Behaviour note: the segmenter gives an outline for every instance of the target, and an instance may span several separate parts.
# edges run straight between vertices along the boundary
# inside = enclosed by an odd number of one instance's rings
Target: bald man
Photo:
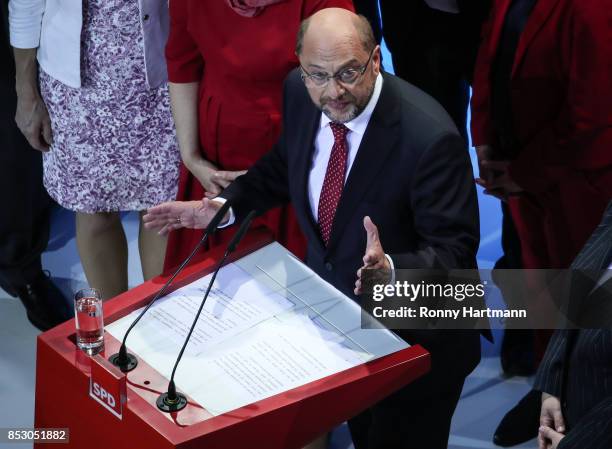
[[[357,301],[360,284],[358,272],[361,268],[473,268],[479,240],[478,212],[472,171],[464,144],[452,121],[440,105],[417,88],[380,70],[380,52],[367,20],[345,10],[327,9],[315,14],[301,26],[295,49],[302,67],[289,74],[284,87],[284,112],[282,134],[277,144],[244,175],[238,178],[217,199],[183,203],[166,203],[151,209],[145,219],[148,226],[166,233],[183,226],[204,228],[219,208],[223,199],[232,201],[232,212],[226,217],[228,224],[240,220],[253,209],[263,212],[289,202],[293,203],[301,226],[308,240],[307,263],[317,274]],[[479,335],[475,332],[399,331],[402,338],[413,344],[420,343],[432,353],[432,371],[424,377],[349,421],[356,449],[400,448],[439,449],[447,447],[450,424],[465,378],[477,364],[480,358]]]

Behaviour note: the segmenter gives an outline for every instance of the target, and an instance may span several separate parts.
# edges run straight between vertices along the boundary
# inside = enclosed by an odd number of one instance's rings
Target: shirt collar
[[[377,76],[375,83],[374,90],[370,99],[364,110],[356,117],[350,121],[343,124],[351,131],[362,135],[364,134],[372,114],[380,96],[382,90],[383,78],[381,72]],[[321,112],[320,130],[328,126],[331,121],[327,115]]]

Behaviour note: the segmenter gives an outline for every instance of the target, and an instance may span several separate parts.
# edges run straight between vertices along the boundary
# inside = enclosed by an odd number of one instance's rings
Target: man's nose
[[[342,84],[338,82],[336,78],[331,78],[326,86],[327,93],[333,98],[335,99],[344,94],[346,90]]]

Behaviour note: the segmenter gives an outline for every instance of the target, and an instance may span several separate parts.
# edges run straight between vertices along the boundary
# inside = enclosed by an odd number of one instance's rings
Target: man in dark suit
[[[478,210],[470,163],[461,138],[450,118],[438,103],[422,91],[392,75],[380,73],[380,52],[367,21],[345,10],[327,9],[314,15],[301,26],[296,49],[302,68],[289,74],[285,84],[282,134],[274,148],[220,195],[232,203],[232,219],[239,221],[253,209],[261,212],[291,201],[308,241],[307,263],[317,274],[352,298],[360,287],[357,272],[360,268],[474,268],[479,238]],[[480,357],[479,334],[475,331],[403,331],[399,334],[410,343],[421,343],[432,355],[432,371],[427,375],[351,420],[349,424],[356,448],[402,448],[441,449],[447,447],[451,418],[459,398],[465,378],[477,364]],[[167,232],[183,226],[204,227],[220,207],[219,200],[204,200],[187,203],[166,203],[151,209],[145,217],[146,225]]]
[[[3,0],[0,4],[0,59],[3,63],[0,73],[0,118],[0,199],[6,210],[0,221],[0,286],[13,296],[18,296],[25,307],[28,319],[37,328],[44,331],[64,321],[71,316],[62,293],[42,270],[41,255],[46,248],[49,236],[49,217],[52,203],[43,186],[41,153],[30,146],[16,125],[14,117],[17,106],[17,96],[15,90],[15,66],[9,42],[8,28],[8,2]]]
[[[543,392],[539,439],[540,449],[608,449],[612,447],[612,331],[609,317],[604,329],[558,330],[553,336],[536,377],[534,388]],[[612,299],[612,216],[612,202],[610,202],[601,223],[573,263],[572,268],[576,270],[605,270],[603,275],[588,282],[588,276],[580,276],[580,283],[572,282],[572,296],[582,299],[580,306],[587,309],[595,307],[599,313],[604,312],[600,306],[605,304],[608,308]],[[592,317],[589,310],[583,310]],[[580,274],[574,272],[574,278]],[[588,322],[582,324],[593,326]]]

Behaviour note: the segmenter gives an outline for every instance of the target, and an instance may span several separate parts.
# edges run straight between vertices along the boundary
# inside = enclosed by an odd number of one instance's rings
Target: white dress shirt
[[[70,87],[77,88],[81,87],[81,39],[83,23],[83,0],[9,0],[10,43],[13,47],[23,49],[37,48],[37,59],[40,66],[48,75]],[[166,62],[164,52],[169,30],[168,0],[138,0],[140,15],[140,23],[143,40],[146,79],[149,87],[155,88],[166,82],[167,78]]]

